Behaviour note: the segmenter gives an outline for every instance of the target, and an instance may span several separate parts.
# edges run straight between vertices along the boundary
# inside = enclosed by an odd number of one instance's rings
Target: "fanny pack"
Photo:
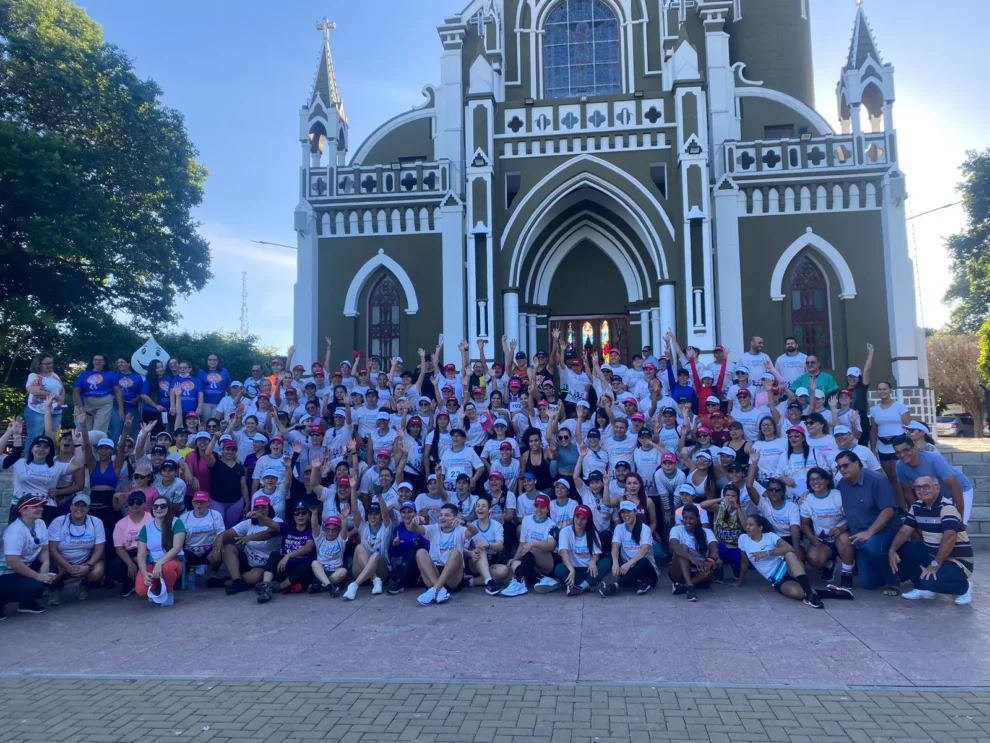
[[[879,441],[885,445],[891,445],[896,436],[889,437],[878,437]]]

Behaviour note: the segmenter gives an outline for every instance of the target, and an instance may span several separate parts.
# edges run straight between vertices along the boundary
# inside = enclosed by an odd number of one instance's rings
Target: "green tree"
[[[974,333],[990,315],[990,149],[980,152],[970,151],[960,169],[963,178],[957,186],[967,218],[966,229],[945,239],[951,262],[952,282],[943,299],[953,307],[949,327],[954,332]]]
[[[43,350],[63,355],[77,338],[102,338],[124,329],[146,332],[175,320],[175,298],[202,289],[210,277],[208,244],[199,236],[190,210],[201,202],[207,173],[188,137],[181,114],[161,104],[161,90],[153,81],[139,79],[123,51],[103,41],[101,28],[82,9],[65,0],[0,0],[0,263],[5,267],[0,295],[0,382],[20,376],[33,352]]]
[[[937,334],[927,340],[927,353],[930,384],[937,394],[940,407],[951,404],[961,405],[972,417],[976,426],[977,437],[981,435],[987,414],[980,370],[984,367],[983,349],[988,339],[981,331],[980,336],[969,334]],[[985,323],[984,328],[990,330]]]

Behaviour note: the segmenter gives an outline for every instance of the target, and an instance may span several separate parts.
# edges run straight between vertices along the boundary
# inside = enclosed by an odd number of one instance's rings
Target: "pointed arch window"
[[[369,295],[368,306],[368,346],[370,355],[377,355],[384,358],[399,355],[400,339],[400,297],[396,280],[389,274],[384,272],[373,285]]]
[[[560,0],[547,17],[544,30],[544,92],[546,98],[555,98],[621,93],[620,57],[617,17],[603,0]]]
[[[792,330],[801,350],[809,355],[814,355],[819,358],[822,368],[831,368],[831,338],[829,296],[827,280],[821,268],[809,256],[803,256],[796,265],[791,277],[790,288]]]

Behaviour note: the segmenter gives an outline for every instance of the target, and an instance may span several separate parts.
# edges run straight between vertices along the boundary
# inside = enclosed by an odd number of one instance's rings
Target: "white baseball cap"
[[[805,387],[798,387],[794,392],[795,396],[809,396],[809,390]]]
[[[862,372],[859,367],[849,367],[846,372],[846,376],[855,376],[862,377]]]

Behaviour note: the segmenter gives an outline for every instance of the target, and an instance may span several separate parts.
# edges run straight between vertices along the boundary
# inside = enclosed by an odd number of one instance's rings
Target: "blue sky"
[[[154,78],[164,90],[164,102],[185,114],[188,131],[211,175],[197,217],[213,251],[213,279],[203,292],[179,301],[180,328],[196,331],[239,328],[241,271],[248,271],[250,330],[264,342],[285,349],[291,342],[295,250],[255,245],[252,239],[295,245],[291,214],[297,201],[298,109],[310,91],[322,41],[314,24],[326,14],[339,25],[331,38],[337,76],[355,146],[387,118],[422,102],[422,86],[438,82],[440,46],[436,28],[446,14],[459,11],[468,0],[362,0],[358,2],[180,0],[123,3],[118,0],[84,0],[80,3],[104,29],[106,39],[128,51],[140,76]],[[896,67],[895,123],[899,133],[902,166],[909,179],[910,208],[915,214],[956,201],[957,168],[967,150],[990,147],[986,124],[990,108],[982,92],[990,55],[985,33],[990,11],[986,0],[958,0],[951,4],[898,0],[866,0],[865,7],[885,60]],[[835,86],[848,48],[855,11],[855,0],[811,0],[817,107],[829,121],[836,121]],[[963,212],[957,207],[913,221],[921,283],[922,314],[926,325],[939,327],[948,315],[940,300],[949,278],[941,239],[963,227]]]

